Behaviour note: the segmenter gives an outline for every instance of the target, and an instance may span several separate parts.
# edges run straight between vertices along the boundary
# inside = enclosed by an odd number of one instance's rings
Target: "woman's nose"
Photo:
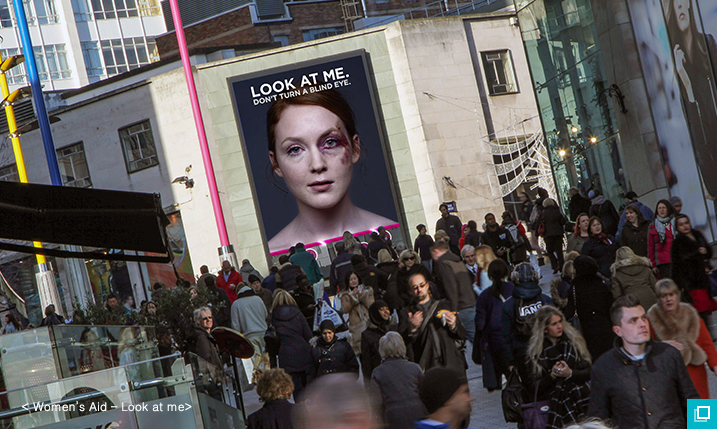
[[[325,171],[327,168],[327,164],[323,153],[319,149],[315,149],[311,151],[311,159],[310,168],[312,173],[319,173]]]

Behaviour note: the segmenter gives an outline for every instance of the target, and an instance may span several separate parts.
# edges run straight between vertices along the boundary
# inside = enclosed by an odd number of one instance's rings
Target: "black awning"
[[[76,252],[64,250],[42,248],[0,241],[0,249],[61,257],[106,259],[154,262],[167,262],[171,260],[166,229],[169,222],[162,209],[160,195],[153,194],[54,186],[0,181],[0,239],[32,241],[109,249],[116,249],[155,253],[159,256],[127,255],[105,252]]]

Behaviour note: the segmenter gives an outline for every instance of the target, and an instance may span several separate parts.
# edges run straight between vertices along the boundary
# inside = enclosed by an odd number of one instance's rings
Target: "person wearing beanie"
[[[362,372],[364,377],[364,382],[367,386],[370,383],[372,371],[381,364],[382,359],[379,350],[379,341],[388,331],[398,331],[398,326],[392,321],[391,312],[387,303],[381,300],[376,300],[369,308],[369,322],[368,326],[361,334],[361,351],[360,356]]]
[[[545,305],[553,305],[552,299],[543,293],[538,283],[541,276],[530,263],[525,262],[516,266],[511,276],[511,280],[514,284],[512,296],[506,300],[504,304],[501,322],[505,347],[505,360],[509,370],[517,369],[524,387],[529,391],[532,391],[532,371],[528,363],[528,345],[532,332],[531,332],[533,316],[539,308]]]
[[[273,300],[273,296],[272,292],[262,287],[262,279],[254,274],[248,276],[249,285],[255,293],[255,294],[261,298],[265,305],[267,310],[267,314],[270,313]]]
[[[317,378],[327,374],[344,373],[354,373],[357,380],[359,372],[359,363],[351,346],[345,339],[338,339],[335,334],[336,329],[334,323],[330,320],[323,320],[319,326],[319,330],[321,335],[312,350],[312,357],[316,371],[315,377]]]
[[[668,200],[672,205],[674,209],[676,215],[680,214],[682,209],[683,205],[681,198],[677,196],[671,196]]]
[[[582,333],[589,351],[594,363],[604,353],[613,347],[614,335],[610,318],[610,310],[613,300],[613,295],[609,287],[598,274],[598,263],[592,258],[588,256],[579,256],[574,261],[575,276],[571,286],[568,290],[568,301],[564,314],[570,318],[575,314],[578,316]]]
[[[428,413],[426,418],[415,423],[415,429],[456,429],[467,426],[467,422],[470,417],[471,409],[471,397],[467,380],[465,375],[446,368],[432,368],[426,372],[419,385],[419,395]]]

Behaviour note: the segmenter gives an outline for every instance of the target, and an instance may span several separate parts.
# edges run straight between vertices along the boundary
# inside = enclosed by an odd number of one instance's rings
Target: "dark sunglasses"
[[[415,256],[411,256],[403,259],[404,261],[411,260],[415,260]]]
[[[206,321],[209,320],[213,320],[213,317],[209,316],[205,316],[207,317],[203,317],[202,320]]]

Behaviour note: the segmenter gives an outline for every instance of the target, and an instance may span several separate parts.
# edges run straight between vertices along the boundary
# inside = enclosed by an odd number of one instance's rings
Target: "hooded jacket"
[[[358,379],[359,367],[359,363],[352,348],[346,340],[334,336],[333,340],[328,343],[324,341],[322,337],[319,337],[317,343],[311,350],[311,354],[316,370],[316,377],[329,374],[338,373],[355,373]]]
[[[611,268],[612,275],[611,280],[612,295],[614,299],[630,294],[637,296],[646,312],[658,301],[654,291],[654,287],[656,279],[651,269],[651,264],[648,258],[644,257],[636,256],[634,258],[621,260],[614,263]]]
[[[529,301],[533,304],[523,309],[517,309],[523,312],[528,312],[533,315],[540,307],[547,305],[553,305],[552,299],[543,293],[539,285],[532,282],[526,282],[515,285],[512,292],[512,296],[505,301],[503,307],[501,323],[505,348],[505,357],[509,365],[515,365],[515,360],[514,351],[519,348],[527,348],[528,338],[523,337],[513,328],[516,323],[515,316],[517,303],[523,301]]]
[[[367,328],[361,334],[361,352],[360,356],[362,373],[364,377],[364,382],[367,386],[371,379],[371,375],[374,369],[380,365],[382,360],[379,351],[379,341],[388,331],[397,331],[399,327],[395,324],[391,324],[391,320],[384,320],[380,314],[379,309],[383,307],[388,307],[387,303],[378,299],[369,307],[369,316],[370,320]]]
[[[617,338],[612,349],[597,360],[591,370],[591,395],[588,415],[605,420],[610,419],[612,424],[622,429],[682,429],[686,428],[687,400],[700,398],[689,376],[680,353],[673,346],[663,343],[650,341],[646,346],[644,359],[634,362],[622,349],[622,340]]]
[[[312,333],[303,315],[296,306],[279,306],[274,309],[272,313],[272,324],[275,328],[280,345],[278,355],[279,366],[284,369],[287,373],[298,372],[304,372],[313,375],[313,362],[311,356],[311,347],[308,342],[312,337]]]

